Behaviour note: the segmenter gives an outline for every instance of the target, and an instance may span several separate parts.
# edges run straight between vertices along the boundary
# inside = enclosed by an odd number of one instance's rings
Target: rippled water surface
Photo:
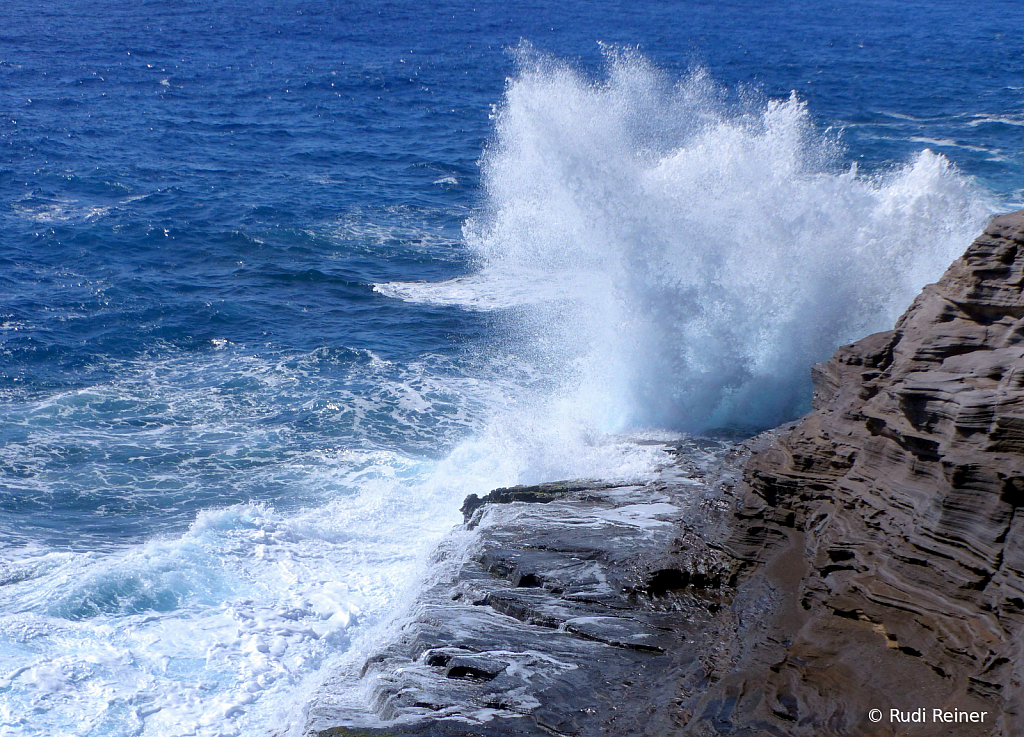
[[[458,521],[462,497],[501,485],[579,476],[644,478],[661,460],[655,445],[632,445],[626,438],[723,427],[764,428],[799,415],[808,405],[807,367],[842,343],[890,326],[916,293],[962,251],[990,215],[1024,203],[1024,12],[1016,2],[726,2],[564,3],[60,2],[45,5],[15,0],[4,7],[0,42],[0,735],[260,735],[296,724],[295,707],[336,660],[390,614],[418,579],[430,548]]]

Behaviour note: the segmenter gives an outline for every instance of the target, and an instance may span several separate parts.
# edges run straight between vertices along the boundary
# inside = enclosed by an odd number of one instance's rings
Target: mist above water
[[[716,427],[767,427],[788,420],[809,408],[809,365],[827,358],[837,346],[891,326],[924,284],[936,279],[979,231],[990,212],[984,194],[942,156],[927,150],[888,172],[864,174],[844,159],[839,133],[817,128],[806,103],[795,97],[771,101],[754,92],[730,93],[699,70],[675,80],[635,53],[608,50],[606,77],[596,80],[525,47],[518,51],[519,72],[494,111],[495,136],[482,157],[486,205],[463,229],[479,268],[475,274],[439,284],[397,283],[378,285],[378,290],[406,300],[508,310],[508,341],[558,379],[554,401],[568,404],[594,427],[608,432],[653,426],[698,431]]]

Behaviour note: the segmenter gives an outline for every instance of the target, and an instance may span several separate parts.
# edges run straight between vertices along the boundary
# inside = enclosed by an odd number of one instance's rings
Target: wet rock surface
[[[371,709],[364,720],[334,707],[328,682],[309,709],[309,733],[321,735],[961,735],[1024,735],[1024,364],[1024,211],[998,218],[937,283],[926,288],[892,331],[867,337],[814,368],[814,410],[801,421],[744,442],[695,438],[669,448],[675,455],[656,481],[641,487],[576,481],[499,490],[465,500],[466,530],[476,534],[472,550],[425,588],[398,639],[367,658],[358,679]],[[984,721],[936,721],[934,708],[950,715],[984,713]],[[909,718],[894,724],[891,708]]]
[[[729,608],[728,562],[719,545],[729,536],[723,498],[738,483],[748,451],[728,441],[692,440],[667,448],[677,456],[654,483],[638,486],[576,482],[496,490],[481,500],[471,496],[464,508],[466,527],[476,533],[471,553],[420,595],[413,614],[396,641],[367,658],[360,677],[379,724],[353,721],[332,724],[328,698],[311,712],[312,732],[321,735],[518,735],[671,734],[690,720],[683,702],[702,689],[707,675],[706,640],[709,624]]]

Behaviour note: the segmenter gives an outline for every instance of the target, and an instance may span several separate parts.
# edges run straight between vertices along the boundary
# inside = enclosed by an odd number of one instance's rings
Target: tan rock
[[[814,366],[814,412],[749,463],[745,476],[751,490],[734,526],[733,549],[759,577],[777,554],[768,543],[782,534],[802,539],[804,572],[797,592],[800,614],[789,635],[784,664],[762,679],[769,690],[784,684],[809,717],[814,706],[859,710],[943,706],[989,710],[988,725],[928,725],[923,734],[1024,734],[1024,407],[1024,211],[998,217],[936,284],[928,285],[892,330],[839,349],[827,363]],[[815,671],[847,668],[840,695],[826,696],[820,689],[829,681]],[[847,718],[842,729],[820,733],[870,733],[867,721]],[[898,689],[886,695],[874,694],[881,682]],[[775,534],[750,535],[750,528],[759,526]],[[756,679],[757,662],[749,661],[747,676]],[[851,659],[863,664],[849,671]]]

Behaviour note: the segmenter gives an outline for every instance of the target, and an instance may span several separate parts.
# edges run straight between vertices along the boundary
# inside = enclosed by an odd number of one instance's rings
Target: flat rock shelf
[[[359,676],[377,724],[341,719],[336,683],[325,683],[309,711],[309,733],[324,737],[351,735],[534,735],[665,734],[678,730],[694,716],[688,705],[715,670],[706,642],[723,626],[740,627],[732,613],[731,560],[718,545],[728,537],[727,517],[732,494],[750,452],[748,444],[697,438],[667,445],[674,458],[653,482],[642,486],[580,481],[495,490],[482,499],[471,495],[464,506],[465,530],[475,534],[469,549],[419,595],[412,616],[395,641],[368,657]],[[454,544],[438,549],[438,569],[455,556]]]

